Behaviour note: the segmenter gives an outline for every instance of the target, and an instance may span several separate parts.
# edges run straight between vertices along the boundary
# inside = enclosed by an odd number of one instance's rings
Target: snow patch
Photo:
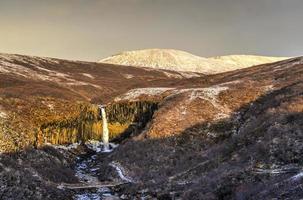
[[[7,114],[3,111],[0,111],[0,118],[4,118],[3,119],[7,118]]]
[[[110,166],[116,169],[116,170],[118,174],[121,179],[127,182],[131,182],[130,183],[134,182],[133,180],[125,175],[126,174],[124,168],[117,162],[113,162],[108,165]]]
[[[52,104],[47,104],[47,106],[50,110],[54,110],[54,105]]]
[[[92,79],[95,79],[95,77],[88,73],[82,73],[82,75]]]
[[[78,148],[78,145],[79,147],[80,143],[75,143],[68,145],[54,145],[47,143],[47,145],[49,145],[55,148],[55,149],[70,150]]]
[[[69,79],[67,80],[72,82],[68,82],[64,84],[70,86],[90,86],[100,89],[102,89],[102,87],[98,85],[85,82],[81,81],[78,81],[74,79]]]
[[[103,142],[95,140],[90,140],[86,142],[85,141],[85,146],[90,149],[96,152],[96,153],[105,152],[112,152],[116,147],[117,149],[118,145],[119,144],[109,143],[110,149],[105,151],[103,149]],[[57,149],[68,150],[70,150],[78,148],[81,144],[79,143],[75,143],[68,145],[53,145],[49,143],[45,143],[48,145],[53,147]]]
[[[219,112],[216,115],[214,119],[217,120],[229,117],[230,110],[224,106],[219,103],[217,97],[221,92],[229,89],[228,87],[224,87],[217,85],[216,86],[205,88],[193,88],[177,90],[174,90],[171,95],[170,95],[166,98],[169,98],[175,95],[184,94],[188,94],[188,97],[182,107],[182,111],[181,114],[184,115],[186,114],[186,107],[193,101],[197,99],[202,99],[207,101],[211,103],[215,109],[216,108]]]
[[[76,171],[75,176],[78,177],[81,182],[90,183],[92,184],[97,183],[99,182],[98,178],[86,172],[88,169],[88,162],[92,161],[90,160],[88,160],[77,164],[75,171]]]
[[[181,78],[183,78],[180,74],[172,73],[165,71],[161,71],[163,74],[169,78],[183,79]]]
[[[241,83],[243,81],[237,80],[233,81],[231,81],[219,84],[218,86],[225,86],[237,84]]]
[[[129,91],[125,94],[115,98],[114,101],[129,100],[135,100],[141,96],[142,95],[152,96],[161,95],[166,92],[169,91],[176,89],[174,88],[168,88],[165,87],[161,88],[141,88],[133,89]]]
[[[131,79],[134,78],[134,75],[130,74],[123,74],[123,77],[127,79]]]
[[[272,85],[266,85],[268,86],[264,86],[264,89],[266,93],[268,93],[274,90],[274,86]]]
[[[297,181],[303,178],[303,172],[301,172],[297,174],[296,175],[291,177],[291,181]]]
[[[201,77],[201,74],[193,72],[178,72],[182,77],[187,78],[192,78]]]
[[[110,200],[110,197],[113,197],[113,199],[117,198],[116,196],[112,195],[109,189],[107,188],[99,188],[96,192],[92,193],[91,192],[87,192],[83,194],[76,194],[74,198],[76,200],[98,200],[107,199],[104,197],[108,197]]]
[[[200,98],[208,101],[215,102],[217,101],[217,97],[220,93],[221,92],[229,89],[228,87],[214,86],[215,87],[201,88],[193,88],[177,90],[174,90],[172,95],[180,94],[185,93],[190,93],[189,99],[190,101]]]
[[[9,73],[10,71],[4,67],[5,66],[0,65],[0,73]],[[1,60],[0,63],[1,65]]]
[[[98,194],[94,193],[87,193],[83,194],[79,194],[75,195],[75,200],[101,200],[101,199]]]
[[[97,153],[104,152],[102,153],[107,153],[111,152],[116,148],[118,147],[118,144],[110,143],[109,144],[110,149],[109,147],[109,149],[105,149],[104,146],[103,142],[95,140],[90,140],[86,142],[85,141],[85,145],[90,149],[96,152]]]

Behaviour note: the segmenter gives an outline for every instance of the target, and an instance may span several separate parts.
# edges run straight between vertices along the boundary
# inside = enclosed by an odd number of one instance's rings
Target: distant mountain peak
[[[221,56],[208,58],[197,56],[187,52],[179,50],[171,49],[142,49],[144,50],[126,51],[101,60],[98,62],[105,63],[121,65],[140,67],[146,67],[160,69],[164,69],[178,71],[184,71],[197,72],[207,74],[212,74],[235,70],[261,64],[269,63],[287,59],[286,57],[271,57],[248,55],[237,55]]]

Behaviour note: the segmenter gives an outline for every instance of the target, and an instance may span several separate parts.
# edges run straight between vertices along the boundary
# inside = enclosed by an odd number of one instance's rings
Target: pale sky
[[[0,52],[53,57],[70,59],[94,61],[123,51],[150,48],[170,48],[184,50],[200,56],[211,56],[235,54],[249,54],[279,56],[295,56],[303,54],[303,39],[302,35],[303,29],[303,0],[0,0]]]

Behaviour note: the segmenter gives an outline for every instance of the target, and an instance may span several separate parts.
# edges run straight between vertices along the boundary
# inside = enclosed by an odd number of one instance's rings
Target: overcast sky
[[[113,54],[123,51],[150,48],[170,48],[184,50],[200,56],[210,56],[234,54],[253,54],[279,56],[294,56],[303,54],[303,0],[0,0],[0,52],[45,56],[71,59],[95,61]]]

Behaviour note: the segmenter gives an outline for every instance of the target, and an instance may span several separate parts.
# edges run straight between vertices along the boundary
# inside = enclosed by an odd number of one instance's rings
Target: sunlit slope
[[[151,68],[173,70],[178,71],[182,71],[197,72],[205,74],[212,74],[235,70],[261,64],[270,63],[286,59],[288,58],[282,57],[266,57],[262,56],[240,55],[236,55],[216,57],[209,58],[201,57],[191,54],[187,52],[178,50],[170,49],[145,49],[147,50],[127,51],[98,61],[102,63],[107,63],[120,65],[140,67],[147,67]]]

